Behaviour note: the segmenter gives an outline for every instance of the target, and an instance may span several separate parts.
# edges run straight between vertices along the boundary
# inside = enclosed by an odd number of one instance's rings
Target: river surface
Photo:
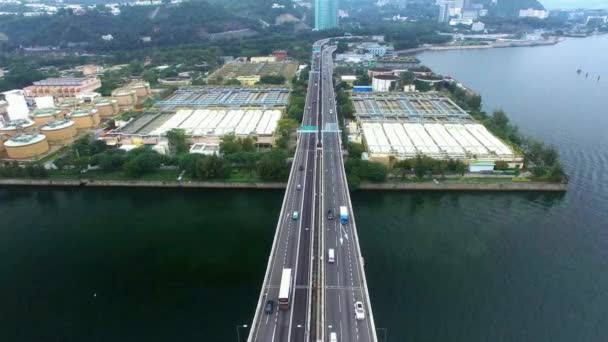
[[[353,198],[379,340],[385,341],[605,341],[608,334],[608,120],[608,36],[569,41],[548,47],[426,53],[420,59],[439,72],[452,75],[483,95],[485,109],[503,108],[523,132],[558,146],[571,180],[568,194],[430,193],[401,193],[355,192]],[[237,326],[251,321],[264,274],[282,198],[281,191],[190,190],[172,189],[80,189],[0,188],[0,341],[233,341],[248,331]],[[575,72],[579,67],[590,73],[588,78]]]

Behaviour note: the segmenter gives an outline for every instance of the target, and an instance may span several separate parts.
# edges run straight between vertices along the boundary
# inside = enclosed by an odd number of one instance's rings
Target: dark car
[[[327,213],[327,219],[329,220],[333,220],[334,218],[333,212],[330,208]]]
[[[304,166],[302,165],[300,165],[299,168],[300,171],[303,171],[304,170]]]
[[[265,306],[264,310],[266,314],[272,314],[273,312],[274,306],[274,302],[272,300],[268,300],[265,305]]]

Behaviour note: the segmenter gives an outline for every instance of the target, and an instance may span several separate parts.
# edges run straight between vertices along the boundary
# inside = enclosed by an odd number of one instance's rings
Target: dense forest
[[[107,8],[100,6],[81,15],[76,15],[68,10],[62,10],[55,16],[29,17],[9,16],[0,18],[0,31],[7,35],[11,45],[63,47],[73,45],[91,46],[110,51],[123,48],[143,46],[142,37],[149,37],[155,45],[190,43],[202,39],[206,34],[248,28],[254,28],[258,25],[257,21],[238,16],[221,6],[203,1],[192,1],[177,5],[147,6],[121,6],[121,14],[116,16],[108,12]],[[113,41],[102,41],[102,35],[113,35]]]

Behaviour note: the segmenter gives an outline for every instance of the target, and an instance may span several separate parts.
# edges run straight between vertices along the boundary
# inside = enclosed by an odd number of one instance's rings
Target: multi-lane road
[[[322,222],[323,235],[321,244],[325,250],[334,249],[335,253],[335,263],[324,263],[324,307],[325,337],[332,332],[336,332],[339,341],[376,341],[376,336],[372,313],[368,297],[362,259],[355,227],[354,217],[345,176],[339,128],[337,117],[334,90],[332,81],[333,67],[332,54],[336,49],[331,47],[323,50],[322,59],[323,69],[322,92],[322,118],[324,130],[322,139],[323,143],[322,172],[322,189],[321,193],[323,212],[327,215],[328,211],[332,210],[336,217],[332,221],[325,218]],[[355,320],[355,302],[362,302],[366,318],[362,320]],[[349,223],[341,224],[339,218],[339,206],[346,206],[349,213]]]
[[[377,341],[363,267],[343,164],[332,82],[332,54],[336,47],[324,47],[329,40],[325,39],[314,43],[312,61],[302,125],[318,129],[301,130],[298,134],[298,142],[265,276],[248,341],[282,341],[288,342],[329,341],[330,333],[335,333],[339,341]],[[293,276],[288,309],[278,310],[277,305],[283,269],[291,269]],[[339,206],[347,206],[351,217],[347,225],[339,224]],[[362,320],[355,320],[355,302],[363,302],[366,317]],[[336,251],[336,261],[330,264],[326,261],[327,251],[330,247]],[[264,308],[269,300],[275,303],[273,312],[269,314]],[[332,209],[336,219],[327,219],[327,212]],[[298,212],[299,216],[294,220],[293,213]]]

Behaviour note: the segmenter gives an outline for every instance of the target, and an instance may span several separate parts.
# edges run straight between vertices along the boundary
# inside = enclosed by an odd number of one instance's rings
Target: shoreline
[[[416,54],[427,51],[438,51],[461,50],[486,49],[507,48],[527,47],[544,46],[550,46],[555,45],[565,40],[566,39],[556,39],[552,40],[527,41],[513,42],[505,42],[482,45],[442,45],[426,46],[415,48],[395,51],[395,54],[400,55],[409,55]]]
[[[286,183],[280,182],[257,182],[253,183],[188,181],[184,182],[172,181],[132,180],[127,181],[123,180],[55,180],[33,179],[0,179],[0,187],[21,186],[44,187],[128,187],[151,188],[197,188],[220,189],[252,189],[271,190],[286,189]],[[409,183],[362,183],[357,190],[372,191],[484,191],[494,192],[498,191],[505,192],[567,192],[567,184],[563,183],[535,182],[508,182],[502,183],[462,182],[441,182],[437,183],[431,182]]]

